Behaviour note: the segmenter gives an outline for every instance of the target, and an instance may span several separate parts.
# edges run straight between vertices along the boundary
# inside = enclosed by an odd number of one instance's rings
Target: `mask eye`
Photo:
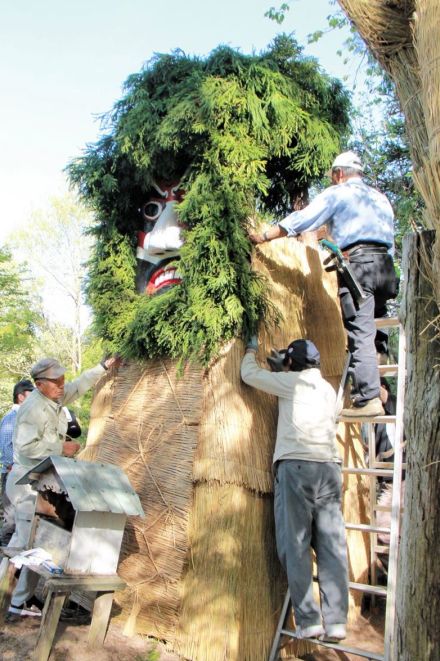
[[[150,221],[156,221],[162,212],[163,208],[162,203],[155,201],[148,201],[142,208],[142,215],[145,220]]]

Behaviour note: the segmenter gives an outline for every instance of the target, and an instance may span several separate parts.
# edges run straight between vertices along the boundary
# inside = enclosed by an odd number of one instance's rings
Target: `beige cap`
[[[56,379],[62,376],[66,372],[66,368],[63,367],[56,359],[52,358],[44,358],[39,361],[32,366],[30,373],[33,379],[36,380],[40,378],[51,379]]]

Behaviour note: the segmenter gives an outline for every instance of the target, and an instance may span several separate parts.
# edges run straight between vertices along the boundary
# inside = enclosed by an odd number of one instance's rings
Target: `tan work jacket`
[[[65,384],[64,395],[61,402],[55,402],[42,395],[37,388],[28,396],[19,409],[13,438],[14,456],[14,464],[29,469],[50,455],[61,455],[68,425],[66,414],[63,407],[82,395],[94,385],[105,372],[104,366],[99,365],[84,372],[74,381]]]

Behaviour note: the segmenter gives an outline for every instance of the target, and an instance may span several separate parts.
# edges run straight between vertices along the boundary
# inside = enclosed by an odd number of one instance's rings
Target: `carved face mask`
[[[183,192],[179,187],[179,182],[168,183],[160,182],[160,184],[153,184],[153,190],[148,200],[143,206],[141,211],[144,224],[143,231],[138,232],[138,245],[137,249],[138,269],[136,283],[137,291],[152,296],[180,283],[181,279],[176,266],[176,261],[183,243],[181,229],[174,206],[182,200]]]

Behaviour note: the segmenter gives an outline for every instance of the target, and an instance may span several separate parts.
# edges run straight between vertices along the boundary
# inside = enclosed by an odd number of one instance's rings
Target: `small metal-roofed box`
[[[50,456],[26,473],[16,484],[31,484],[37,495],[29,544],[29,548],[41,547],[51,554],[53,561],[63,568],[65,574],[93,574],[110,575],[116,573],[127,516],[145,516],[140,501],[123,470],[115,465],[84,461],[58,456]]]

